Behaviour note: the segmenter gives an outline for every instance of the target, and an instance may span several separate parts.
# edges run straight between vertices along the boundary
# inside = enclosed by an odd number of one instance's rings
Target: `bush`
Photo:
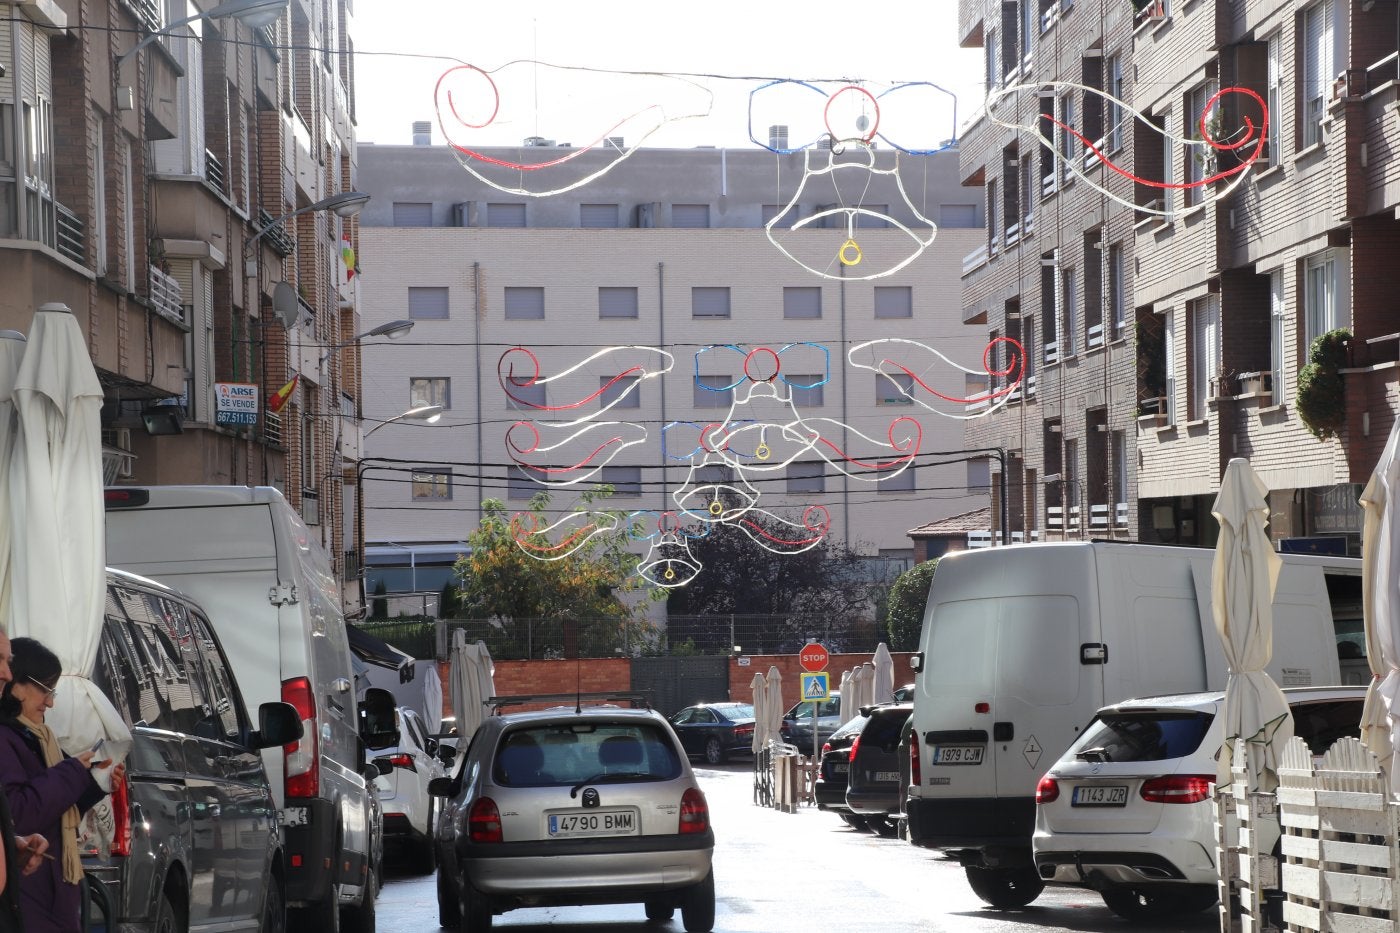
[[[934,559],[920,564],[901,574],[892,586],[889,593],[887,623],[890,650],[899,651],[917,650],[929,589],[938,561]]]
[[[1352,333],[1346,329],[1337,329],[1321,335],[1314,340],[1310,348],[1309,361],[1299,372],[1296,404],[1300,418],[1311,433],[1324,442],[1340,434],[1345,425],[1346,417],[1344,379],[1340,370],[1347,362],[1347,347]]]

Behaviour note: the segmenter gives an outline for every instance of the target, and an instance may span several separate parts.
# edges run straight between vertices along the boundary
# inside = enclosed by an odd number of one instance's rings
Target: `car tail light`
[[[681,802],[679,829],[679,834],[690,834],[703,833],[709,829],[709,817],[707,800],[702,792],[698,788],[690,787],[684,792]]]
[[[849,750],[848,759],[853,763],[855,762],[860,744],[860,736],[857,735],[850,746]]]
[[[1149,779],[1142,786],[1139,796],[1150,802],[1188,804],[1200,802],[1209,798],[1211,785],[1215,780],[1215,775],[1174,775]]]
[[[468,820],[470,840],[474,843],[499,843],[503,841],[501,818],[497,806],[490,797],[480,797],[473,804],[470,810]]]
[[[735,726],[734,733],[736,738],[745,737],[752,737],[755,730],[754,723]]]
[[[113,813],[113,840],[111,846],[111,854],[118,856],[130,856],[132,847],[132,822],[131,818],[128,781],[124,773],[120,780],[113,781],[111,808]]]
[[[283,682],[281,699],[295,708],[303,724],[303,735],[298,741],[284,745],[285,795],[290,798],[311,798],[319,795],[319,758],[317,738],[315,702],[310,681],[306,678],[295,678]]]
[[[1037,805],[1049,804],[1059,798],[1059,788],[1056,780],[1047,775],[1041,778],[1036,789],[1035,801]]]
[[[831,746],[830,742],[824,742],[821,748],[821,756],[824,757],[827,753],[831,751]]]
[[[397,768],[402,768],[416,772],[416,765],[411,755],[403,753],[398,753],[387,757],[387,759],[390,765]]]
[[[920,744],[916,733],[911,733],[910,740],[910,780],[911,786],[922,786],[921,771],[921,759]]]

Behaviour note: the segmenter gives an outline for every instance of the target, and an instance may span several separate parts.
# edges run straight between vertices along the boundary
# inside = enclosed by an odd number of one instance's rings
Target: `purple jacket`
[[[20,901],[26,933],[77,933],[80,928],[80,887],[64,881],[61,857],[61,817],[68,807],[75,805],[84,813],[103,797],[104,793],[83,764],[70,757],[50,768],[44,765],[39,741],[16,721],[0,722],[0,785],[7,797],[16,833],[22,835],[37,832],[48,838],[54,859],[45,861],[34,874],[13,879],[19,882]]]

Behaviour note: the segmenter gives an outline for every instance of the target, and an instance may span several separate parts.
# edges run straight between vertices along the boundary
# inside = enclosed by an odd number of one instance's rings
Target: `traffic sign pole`
[[[816,642],[809,642],[799,651],[799,662],[804,671],[811,673],[819,673],[825,670],[829,661],[829,653],[824,646]],[[821,700],[813,699],[811,713],[812,738],[813,742],[812,767],[813,795],[814,801],[814,784],[820,763],[819,753],[820,739],[818,723]],[[829,685],[824,695],[829,698]]]

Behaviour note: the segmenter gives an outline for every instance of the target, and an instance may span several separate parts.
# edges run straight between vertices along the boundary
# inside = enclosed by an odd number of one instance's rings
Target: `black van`
[[[108,929],[184,930],[197,928],[285,930],[284,876],[279,818],[259,750],[297,741],[303,725],[290,703],[262,703],[256,727],[251,723],[214,630],[197,603],[156,582],[108,569],[104,628],[92,679],[125,719],[133,738],[124,779],[108,799],[114,840],[106,857],[89,844],[83,858],[91,904],[97,904]]]

